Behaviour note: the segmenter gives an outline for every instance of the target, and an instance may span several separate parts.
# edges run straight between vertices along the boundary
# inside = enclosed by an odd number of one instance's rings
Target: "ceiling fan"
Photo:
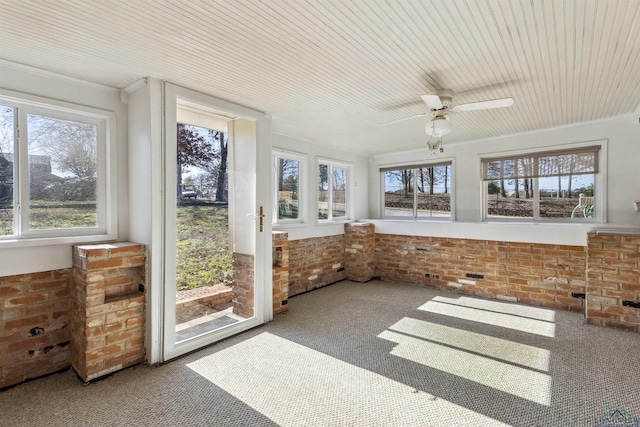
[[[421,96],[422,99],[429,108],[428,112],[385,123],[380,126],[385,126],[416,118],[421,117],[429,117],[431,118],[425,127],[425,130],[428,135],[439,138],[451,131],[451,124],[446,114],[451,113],[508,107],[514,104],[513,98],[503,98],[456,105],[452,107],[453,91],[446,89],[442,89],[426,95]]]

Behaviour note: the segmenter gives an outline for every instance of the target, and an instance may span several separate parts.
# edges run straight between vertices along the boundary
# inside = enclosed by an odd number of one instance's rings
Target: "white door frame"
[[[270,119],[265,114],[221,99],[165,82],[163,86],[164,118],[163,147],[163,173],[164,221],[163,254],[162,258],[164,278],[162,282],[163,289],[162,318],[150,320],[160,322],[163,328],[161,348],[162,361],[168,360],[269,321],[273,319],[272,298],[272,276],[270,186]],[[169,262],[175,259],[175,223],[169,223],[174,219],[167,213],[174,213],[176,208],[175,163],[176,139],[176,127],[177,99],[183,99],[213,108],[230,116],[249,120],[255,123],[256,155],[255,175],[256,179],[256,207],[263,206],[265,215],[263,231],[259,233],[257,221],[255,230],[254,317],[202,336],[191,339],[175,345],[175,281],[167,278],[175,278],[175,261]],[[174,287],[173,291],[168,287]]]

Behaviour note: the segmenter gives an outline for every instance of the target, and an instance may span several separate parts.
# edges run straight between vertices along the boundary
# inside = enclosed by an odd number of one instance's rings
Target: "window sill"
[[[571,226],[582,227],[586,225],[589,226],[604,224],[604,223],[596,221],[581,220],[555,221],[550,221],[544,220],[540,221],[530,220],[519,220],[507,219],[503,220],[497,219],[486,219],[481,222],[485,224],[503,225],[507,225],[514,224],[512,225],[555,226]]]
[[[367,220],[376,226],[376,233],[466,239],[531,243],[552,244],[586,246],[586,234],[593,224],[578,223],[572,224],[510,222],[512,223],[498,222],[490,223],[486,222],[434,221],[395,221],[376,219]]]
[[[303,222],[292,222],[290,223],[280,223],[272,224],[272,229],[276,230],[294,228],[298,228],[307,227],[308,225],[307,223]]]
[[[411,217],[385,217],[380,219],[382,221],[405,222],[409,223],[422,222],[454,222],[453,218],[448,217],[444,217],[440,218],[436,217],[415,218]]]
[[[328,225],[343,224],[357,222],[351,219],[346,219],[344,220],[319,220],[316,225]]]
[[[46,237],[11,238],[4,240],[0,239],[0,249],[11,248],[24,247],[64,245],[72,245],[82,243],[109,242],[117,240],[117,234],[102,234],[100,235],[72,236]]]

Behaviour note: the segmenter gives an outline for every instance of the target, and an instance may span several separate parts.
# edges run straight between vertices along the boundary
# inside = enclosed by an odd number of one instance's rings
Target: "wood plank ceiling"
[[[426,140],[423,117],[380,128],[382,123],[426,112],[426,106],[418,96],[443,88],[454,90],[454,104],[512,96],[516,105],[503,109],[452,114],[453,131],[444,138],[448,144],[632,113],[640,101],[640,0],[493,0],[305,0],[99,0],[0,0],[0,58],[123,89],[145,75],[157,77],[272,114],[273,131],[367,155],[423,147]]]

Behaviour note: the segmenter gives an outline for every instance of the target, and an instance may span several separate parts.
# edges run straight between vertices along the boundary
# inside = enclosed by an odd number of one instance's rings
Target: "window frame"
[[[307,157],[300,153],[296,153],[284,150],[274,149],[272,152],[272,160],[273,164],[272,177],[273,181],[272,190],[273,190],[272,199],[273,208],[272,211],[272,225],[276,226],[306,223],[306,177],[306,167]],[[278,193],[279,171],[279,159],[295,160],[299,162],[298,179],[298,218],[284,219],[279,219],[279,197]]]
[[[525,223],[548,224],[602,224],[607,222],[606,215],[606,181],[607,149],[608,140],[591,141],[554,146],[541,147],[537,149],[521,150],[480,155],[480,172],[481,204],[482,221],[489,223]],[[594,174],[595,210],[595,215],[593,219],[580,217],[576,218],[540,217],[539,179],[546,177],[532,177],[534,191],[532,217],[523,218],[488,216],[488,185],[491,180],[484,180],[485,170],[485,163],[490,161],[501,160],[512,157],[550,155],[584,151],[597,148],[595,161],[597,170]],[[551,176],[554,178],[563,174]]]
[[[111,240],[117,240],[117,183],[112,181],[117,175],[115,158],[116,116],[114,112],[38,96],[0,89],[0,105],[14,108],[14,130],[13,153],[14,158],[13,215],[13,234],[0,237],[0,247],[27,246],[47,244],[67,244]],[[50,229],[29,229],[29,212],[30,200],[28,154],[29,137],[27,124],[29,115],[37,115],[58,119],[96,125],[97,136],[96,145],[96,209],[97,223],[96,227],[85,227]]]
[[[381,199],[380,207],[382,219],[397,220],[420,221],[441,221],[450,222],[455,220],[455,184],[454,159],[444,159],[440,161],[425,163],[395,165],[389,166],[384,166],[379,168]],[[451,170],[449,191],[450,197],[450,212],[449,216],[418,216],[417,214],[418,202],[417,204],[418,195],[416,189],[418,181],[414,178],[418,175],[416,170],[439,166],[449,166]],[[386,172],[396,170],[413,170],[413,206],[412,215],[386,215],[385,198],[386,189],[385,176]]]
[[[315,194],[316,196],[314,216],[318,224],[348,222],[353,220],[353,205],[352,201],[353,189],[353,164],[324,158],[318,158],[315,173]],[[333,172],[335,167],[345,169],[346,173],[345,198],[345,215],[333,218],[333,192],[334,174]],[[319,188],[318,181],[321,165],[326,165],[328,168],[327,174],[328,178],[327,210],[328,214],[326,219],[319,218],[318,202],[320,204],[319,195]]]

